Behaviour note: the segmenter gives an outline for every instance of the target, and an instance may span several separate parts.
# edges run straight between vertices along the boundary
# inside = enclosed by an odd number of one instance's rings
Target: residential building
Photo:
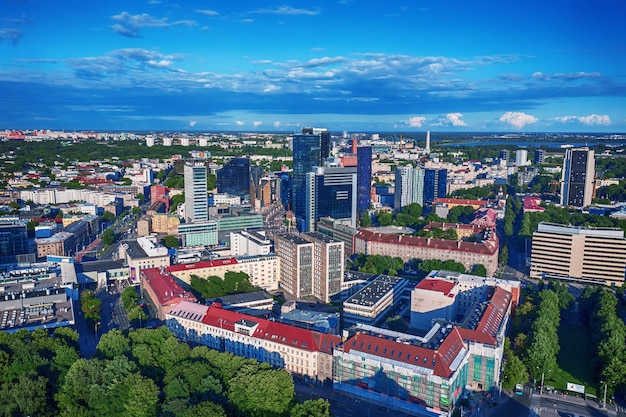
[[[540,165],[544,163],[545,161],[546,154],[546,150],[544,149],[536,149],[534,152],[534,162],[533,160],[534,165]]]
[[[592,201],[595,170],[595,163],[594,150],[585,147],[581,148],[572,148],[566,150],[563,167],[561,190],[561,198],[560,202],[562,206],[585,207],[590,205]]]
[[[552,278],[577,280],[588,283],[602,284],[612,286],[623,286],[626,269],[626,241],[623,230],[618,228],[594,228],[565,225],[541,222],[533,234],[532,245],[530,275],[537,278],[547,279]]]
[[[162,268],[146,268],[141,270],[140,274],[141,280],[141,288],[148,296],[157,310],[157,318],[160,320],[165,320],[165,315],[171,308],[183,301],[195,303],[197,300],[191,292],[185,291],[181,285],[177,282],[175,277],[167,272]]]
[[[207,187],[207,171],[204,162],[187,161],[184,166],[185,211],[185,219],[187,223],[199,223],[206,222],[208,218]]]
[[[424,260],[435,259],[444,261],[451,260],[462,263],[469,271],[476,265],[481,264],[485,266],[488,276],[495,275],[498,265],[499,242],[494,229],[485,229],[480,236],[480,240],[474,242],[459,240],[458,241],[414,236],[401,235],[390,233],[381,233],[364,229],[360,229],[355,236],[354,245],[355,253],[364,253],[368,255],[388,255],[392,257],[399,257],[406,262],[412,259],[420,259]]]
[[[528,165],[528,154],[526,149],[518,149],[515,154],[516,160],[515,158],[516,166],[520,167]]]
[[[330,303],[330,298],[341,291],[344,273],[344,243],[323,234],[316,232],[304,233],[300,235],[303,239],[314,243],[313,281],[312,296],[326,303]]]
[[[173,235],[177,235],[178,231],[178,227],[180,223],[180,220],[178,216],[174,214],[156,213],[151,218],[151,230],[155,233]]]
[[[166,271],[172,274],[185,283],[190,284],[192,276],[197,276],[205,279],[211,276],[216,276],[223,279],[226,273],[230,271],[235,272],[242,272],[247,274],[252,285],[263,289],[270,292],[279,288],[280,273],[280,258],[273,254],[262,256],[252,256],[232,258],[215,259],[215,260],[175,265],[166,268]]]
[[[424,203],[424,187],[425,171],[419,168],[415,168],[409,165],[396,168],[395,173],[394,207],[394,210],[399,211],[403,207],[413,203],[416,203],[423,207]]]
[[[166,314],[166,325],[180,340],[205,345],[223,352],[228,352],[267,363],[277,368],[282,368],[291,374],[311,380],[325,382],[333,379],[333,349],[342,342],[340,337],[329,334],[316,332],[277,322],[263,319],[222,308],[221,304],[215,303],[210,306],[203,306],[185,301],[180,303]]]
[[[313,293],[314,255],[314,243],[292,235],[275,235],[275,253],[280,259],[280,280],[279,287],[297,298],[311,297],[315,294]]]

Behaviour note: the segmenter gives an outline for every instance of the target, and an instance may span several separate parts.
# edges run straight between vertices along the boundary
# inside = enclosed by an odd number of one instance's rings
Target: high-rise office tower
[[[371,204],[372,160],[372,150],[371,146],[357,147],[357,211],[361,213],[369,209]]]
[[[322,150],[321,135],[312,133],[312,129],[303,129],[303,134],[293,136],[293,169],[292,192],[292,208],[299,228],[305,216],[306,206],[305,198],[307,193],[306,184],[306,174],[310,172],[315,167],[322,165]]]
[[[444,198],[447,194],[447,169],[426,169],[424,175],[424,204],[432,204],[436,198]]]
[[[245,199],[250,196],[251,178],[250,173],[251,167],[249,158],[233,158],[220,169],[216,172],[216,185],[218,193],[225,193],[241,197]]]
[[[413,203],[416,203],[423,207],[424,200],[425,171],[419,168],[415,168],[411,166],[396,167],[395,176],[394,206],[394,210],[398,211],[403,207]]]
[[[184,166],[184,180],[185,202],[185,218],[186,222],[191,223],[206,222],[208,218],[207,185],[207,168],[203,162],[187,161]]]
[[[508,149],[504,149],[499,151],[499,159],[503,160],[507,162],[509,162],[508,161],[510,157],[510,152]]]
[[[356,227],[357,208],[357,167],[318,167],[305,175],[305,215],[300,230],[306,232],[315,231],[317,221],[323,217],[331,217],[337,219],[349,219],[351,227]]]
[[[595,162],[594,151],[586,147],[580,148],[567,149],[565,156],[563,169],[561,189],[561,200],[560,202],[562,206],[584,207],[591,204],[593,191],[593,187],[595,172]]]

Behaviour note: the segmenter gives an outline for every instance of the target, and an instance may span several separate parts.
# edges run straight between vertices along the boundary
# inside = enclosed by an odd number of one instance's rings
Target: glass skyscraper
[[[357,167],[319,167],[313,172],[306,174],[305,213],[301,231],[314,231],[318,220],[323,217],[331,217],[335,219],[350,219],[350,225],[356,228],[357,184]]]
[[[216,185],[218,193],[226,193],[244,198],[249,198],[250,194],[250,160],[247,158],[233,158],[216,173]]]
[[[372,161],[372,148],[369,146],[357,147],[357,211],[361,213],[369,209],[371,202],[371,191]]]
[[[590,205],[592,201],[593,188],[595,172],[595,160],[594,151],[586,147],[574,149],[568,149],[565,154],[562,178],[561,195],[561,206],[584,207]]]
[[[293,169],[292,192],[292,209],[295,214],[299,229],[299,225],[303,220],[306,213],[306,174],[310,172],[313,168],[321,165],[321,135],[305,134],[293,136]]]
[[[447,194],[447,169],[426,169],[424,175],[424,204],[432,204],[436,198],[444,198]]]

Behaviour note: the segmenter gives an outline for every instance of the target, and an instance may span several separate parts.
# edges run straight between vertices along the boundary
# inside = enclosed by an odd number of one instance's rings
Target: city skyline
[[[27,129],[297,131],[303,126],[323,126],[334,131],[355,131],[626,132],[626,82],[623,70],[626,59],[626,43],[620,33],[621,19],[626,13],[626,3],[603,0],[591,7],[581,0],[563,4],[532,1],[518,4],[421,1],[385,4],[371,1],[303,2],[259,3],[246,0],[229,5],[191,1],[179,4],[156,0],[129,3],[114,1],[82,7],[75,1],[48,2],[3,0],[4,12],[0,22],[0,128]]]

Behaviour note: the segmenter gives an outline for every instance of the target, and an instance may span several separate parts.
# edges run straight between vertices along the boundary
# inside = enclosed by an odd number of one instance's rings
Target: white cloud
[[[463,117],[463,114],[461,113],[455,112],[457,113],[449,113],[444,116],[446,117],[441,117],[439,123],[436,124],[442,126],[447,126],[451,125],[456,127],[467,126],[467,123],[460,118]]]
[[[253,127],[257,127],[262,125],[264,123],[261,121],[254,121],[253,123]]]
[[[415,116],[410,118],[409,119],[406,123],[410,126],[413,127],[422,127],[422,123],[426,120],[426,118],[421,116]]]
[[[238,121],[240,120],[236,121],[237,126],[242,126],[246,123],[243,121]]]
[[[140,37],[139,32],[142,28],[149,27],[153,27],[164,28],[176,25],[194,26],[196,22],[192,20],[183,20],[169,23],[167,18],[155,18],[146,13],[134,15],[132,15],[125,11],[111,17],[114,21],[119,22],[112,26],[113,30],[123,36],[135,38]]]
[[[279,128],[281,126],[281,122],[279,121],[275,121],[273,124],[273,125],[275,128]]]
[[[288,6],[285,5],[274,9],[259,9],[252,12],[252,13],[263,14],[270,14],[291,15],[317,15],[321,12],[317,11],[304,9],[300,9]]]
[[[507,123],[513,126],[521,129],[527,124],[537,123],[538,119],[531,115],[521,112],[507,112],[501,116],[498,121]]]
[[[610,117],[607,115],[592,114],[587,116],[564,116],[553,118],[557,121],[563,123],[577,122],[588,125],[610,125],[611,123]]]
[[[213,10],[203,9],[198,9],[197,8],[196,13],[202,14],[208,16],[218,16],[219,14],[219,12]]]
[[[191,120],[189,123],[189,127],[195,127],[195,126],[197,123],[197,121]]]

